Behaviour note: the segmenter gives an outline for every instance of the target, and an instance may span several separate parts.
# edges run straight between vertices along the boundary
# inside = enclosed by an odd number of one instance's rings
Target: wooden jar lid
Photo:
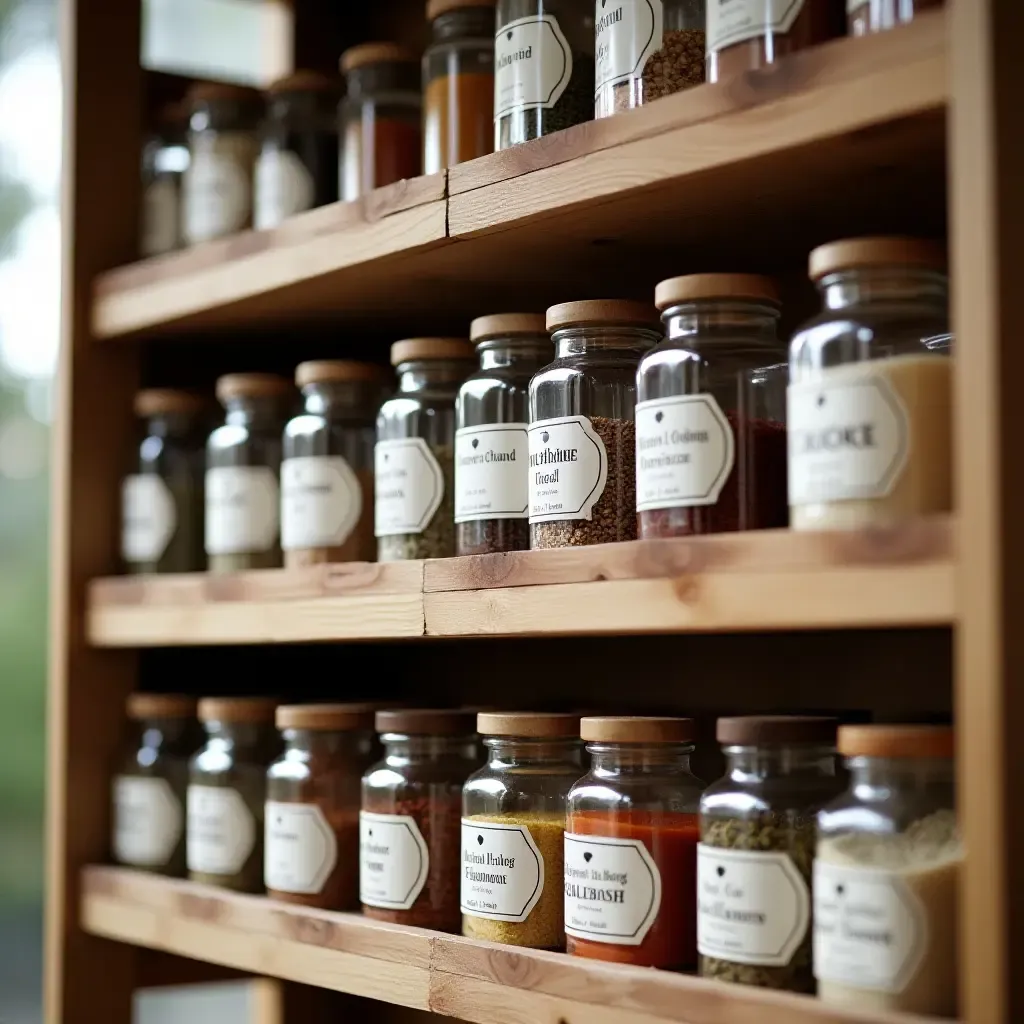
[[[339,64],[342,72],[347,73],[364,66],[382,63],[418,63],[419,57],[410,49],[394,42],[367,42],[350,48],[342,53]]]
[[[184,414],[197,414],[207,406],[207,402],[202,395],[190,391],[154,388],[141,390],[135,394],[133,405],[136,416],[143,418],[175,413]]]
[[[456,9],[481,8],[488,8],[493,9],[496,5],[496,0],[428,0],[426,7],[426,20],[431,21],[443,14]]]
[[[716,725],[716,736],[719,743],[726,746],[764,746],[809,743],[835,744],[838,723],[835,718],[822,716],[743,716],[719,718]]]
[[[386,709],[377,711],[375,717],[375,728],[378,733],[406,733],[414,735],[469,736],[475,732],[475,716],[472,712],[456,709]]]
[[[396,342],[391,346],[390,357],[392,365],[397,366],[402,363],[417,360],[475,360],[475,351],[470,342],[463,338],[449,338],[431,337],[407,339]]]
[[[844,756],[861,756],[891,758],[952,758],[954,754],[954,731],[952,727],[923,725],[850,725],[840,727],[838,735],[838,749]]]
[[[546,327],[549,332],[570,326],[597,325],[614,325],[648,327],[654,330],[660,330],[658,314],[649,304],[634,301],[601,299],[566,302],[549,307],[546,313]]]
[[[197,702],[196,698],[187,695],[177,694],[131,693],[126,700],[126,713],[128,718],[134,720],[192,718],[196,716]]]
[[[484,316],[474,319],[470,325],[470,340],[475,344],[493,337],[527,335],[548,336],[545,315],[533,313],[504,313]]]
[[[312,92],[321,93],[340,93],[343,88],[343,82],[337,77],[313,70],[301,69],[272,82],[267,88],[267,94],[276,95],[287,93]]]
[[[198,719],[203,722],[215,721],[233,723],[273,724],[278,701],[274,698],[250,697],[206,697],[198,701]]]
[[[298,365],[295,372],[295,383],[300,388],[313,383],[341,381],[364,381],[378,383],[385,378],[385,368],[377,364],[350,360],[339,360],[335,361],[307,361]]]
[[[282,705],[277,707],[275,716],[277,729],[307,729],[313,731],[337,732],[362,731],[374,729],[375,709],[372,705],[364,703],[330,704]]]
[[[255,373],[238,373],[221,376],[216,383],[216,394],[219,401],[224,402],[235,397],[282,397],[292,393],[292,384],[284,378],[273,374]]]
[[[578,738],[580,734],[580,715],[571,713],[491,712],[480,712],[477,717],[477,731],[480,735],[531,738]]]
[[[696,724],[693,719],[676,717],[624,716],[583,717],[580,724],[580,734],[583,740],[589,742],[632,743],[692,743],[696,738]]]
[[[671,278],[658,283],[655,292],[655,304],[661,311],[678,304],[703,299],[745,299],[779,304],[779,295],[773,279],[760,275],[748,274],[714,273],[710,274],[695,274]]]
[[[812,250],[809,257],[809,277],[815,281],[834,271],[864,267],[914,267],[943,272],[946,264],[944,251],[941,245],[933,241],[908,237],[890,236],[878,236],[841,240],[823,245]]]

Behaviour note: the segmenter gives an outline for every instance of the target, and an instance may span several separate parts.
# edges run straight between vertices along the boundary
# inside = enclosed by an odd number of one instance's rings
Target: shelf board
[[[924,1018],[901,1015],[856,1013],[827,1007],[812,998],[725,984],[672,973],[597,962],[559,954],[502,946],[425,930],[373,922],[356,915],[309,909],[187,882],[116,868],[87,866],[81,878],[80,922],[87,933],[205,962],[485,1024],[535,1024],[540,1021],[585,1024],[801,1024],[925,1024]]]
[[[273,643],[408,638],[717,632],[950,625],[954,616],[952,521],[942,516],[887,531],[801,533],[779,530],[401,563],[329,565],[300,570],[268,570],[221,576],[205,574],[109,578],[93,581],[88,593],[87,636],[97,646],[123,647]]]

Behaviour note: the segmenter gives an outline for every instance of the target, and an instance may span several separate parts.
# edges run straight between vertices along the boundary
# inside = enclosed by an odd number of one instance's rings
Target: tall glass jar
[[[189,165],[189,156],[186,133],[189,113],[181,102],[162,105],[144,144],[142,156],[142,195],[140,252],[143,257],[159,255],[177,250],[183,245],[181,196],[183,176]]]
[[[942,6],[945,0],[847,0],[847,11],[848,33],[852,36],[861,36],[890,29],[911,21],[927,9]]]
[[[282,378],[265,374],[234,374],[219,378],[216,387],[217,396],[225,410],[225,423],[212,432],[207,442],[205,488],[205,547],[210,572],[222,572],[279,567],[282,563],[279,533],[279,480],[282,446],[282,428],[294,394],[290,384]]]
[[[146,422],[146,435],[140,445],[136,472],[127,476],[122,483],[122,557],[129,572],[140,573],[201,571],[205,566],[203,543],[203,471],[207,404],[201,396],[188,392],[165,389],[149,389],[137,393],[134,404],[135,414]]]
[[[133,726],[132,747],[125,755],[113,780],[113,810],[112,853],[116,863],[177,877],[185,875],[185,807],[189,759],[200,744],[200,732],[196,720],[196,700],[183,695],[134,693],[126,701],[126,713]]]
[[[297,367],[295,380],[303,395],[304,410],[285,426],[281,470],[281,535],[285,566],[292,567],[328,562],[375,561],[376,555],[373,520],[373,456],[376,414],[384,391],[384,369],[376,364],[351,361],[304,362]]]
[[[469,333],[479,355],[479,369],[464,381],[456,398],[455,492],[456,554],[464,555],[529,549],[528,389],[531,378],[550,357],[551,345],[543,314],[510,314],[490,315],[473,320]]]
[[[276,723],[284,738],[285,750],[268,769],[265,816],[264,880],[269,896],[285,901],[331,910],[358,909],[360,779],[376,755],[373,709],[366,704],[312,704],[280,706],[276,712]]]
[[[475,715],[462,710],[378,710],[375,723],[384,747],[384,758],[369,769],[362,779],[362,810],[360,818],[360,897],[365,915],[374,919],[458,933],[460,920],[458,879],[461,868],[460,827],[462,785],[476,764]]]
[[[455,400],[460,384],[472,370],[473,348],[467,340],[452,338],[421,338],[396,342],[391,349],[391,361],[398,373],[398,392],[382,404],[377,419],[375,455],[375,532],[378,539],[378,560],[384,562],[455,555],[454,493]]]
[[[206,743],[191,760],[187,801],[187,862],[189,879],[244,892],[263,891],[264,812],[267,768],[281,748],[274,726],[275,700],[264,698],[205,698],[199,701],[198,716],[206,731]]]
[[[832,243],[815,249],[810,255],[810,275],[822,294],[824,311],[796,332],[790,347],[790,381],[787,398],[788,444],[788,483],[791,526],[795,529],[851,529],[892,525],[920,515],[950,511],[952,505],[951,400],[951,361],[946,350],[928,347],[928,341],[947,331],[947,281],[941,248],[929,242],[905,238],[863,238]]]
[[[493,148],[494,56],[495,0],[428,0],[427,19],[431,25],[431,42],[423,57],[423,98],[424,138],[423,173],[429,174],[491,152]]]
[[[461,901],[464,936],[533,948],[564,949],[563,907],[564,843],[567,793],[582,773],[579,715],[480,712],[476,725],[489,751],[487,764],[468,778],[463,793]]]
[[[818,843],[814,866],[814,969],[821,1000],[865,1012],[897,1011],[953,1018],[957,1013],[958,894],[965,857],[955,813],[953,730],[941,726],[841,726],[838,743],[850,773],[849,790],[818,813]]]
[[[771,279],[745,274],[702,274],[664,280],[656,288],[656,298],[668,337],[643,357],[637,374],[636,443],[637,503],[640,537],[653,538],[786,526],[787,520],[785,402],[787,371],[784,345],[778,341],[779,297]]]
[[[836,772],[836,720],[809,716],[754,716],[718,719],[716,735],[726,757],[726,776],[709,786],[701,801],[701,836],[697,867],[697,938],[701,975],[725,981],[799,992],[814,992],[811,958],[811,875],[815,841],[815,813],[843,788]]]
[[[545,319],[555,345],[555,360],[536,374],[529,387],[530,528],[532,549],[596,544],[636,539],[636,472],[634,411],[636,400],[636,371],[642,355],[662,338],[655,310],[645,304],[618,300],[566,302],[549,308]]]
[[[342,54],[341,67],[347,81],[347,94],[340,107],[342,164],[340,192],[342,200],[354,200],[376,188],[419,175],[421,170],[421,91],[419,62],[415,54],[394,43],[363,43]]]

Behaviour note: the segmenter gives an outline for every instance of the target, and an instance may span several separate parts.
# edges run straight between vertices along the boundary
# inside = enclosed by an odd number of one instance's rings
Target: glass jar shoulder
[[[741,779],[728,777],[711,784],[700,799],[700,813],[706,817],[752,819],[771,814],[797,814],[803,816],[816,814],[823,806],[835,798],[842,787],[835,776],[821,775],[800,777],[780,777]]]
[[[498,767],[486,765],[469,776],[463,790],[463,805],[466,814],[508,813],[515,811],[549,811],[564,810],[567,795],[580,776],[582,770],[579,764],[568,763],[557,765],[549,765],[541,769],[534,767]]]
[[[568,813],[605,812],[623,813],[627,812],[678,813],[698,813],[704,784],[693,775],[683,776],[673,773],[609,777],[591,771],[572,786],[567,798]]]
[[[636,373],[639,357],[638,352],[632,360],[617,358],[582,362],[576,357],[558,360],[538,372],[531,382],[529,390],[530,421],[572,415],[605,416],[616,418],[632,418],[636,400]]]
[[[207,464],[212,467],[258,465],[274,465],[280,461],[282,442],[280,430],[269,427],[256,429],[247,425],[226,423],[214,429],[209,436],[206,447]]]
[[[308,782],[313,776],[312,764],[313,758],[309,751],[301,750],[293,748],[286,751],[273,762],[267,770],[267,778],[269,782],[298,785]]]
[[[454,430],[455,412],[455,389],[445,391],[423,391],[395,396],[382,405],[377,417],[376,426],[378,440],[397,440],[413,437],[421,437],[433,444],[450,444]]]
[[[462,427],[504,422],[525,422],[528,418],[529,387],[532,373],[515,373],[510,370],[496,369],[476,372],[466,379],[461,386],[456,401],[456,427]]]
[[[318,414],[304,413],[293,418],[286,424],[283,435],[283,458],[341,455],[350,460],[357,454],[364,455],[371,450],[375,434],[373,423],[353,417],[328,417]]]

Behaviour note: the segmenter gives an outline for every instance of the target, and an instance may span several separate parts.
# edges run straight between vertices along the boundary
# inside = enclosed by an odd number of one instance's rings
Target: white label
[[[771,33],[785,34],[789,32],[804,5],[805,0],[709,0],[707,11],[707,49],[710,53]]]
[[[144,190],[142,205],[142,225],[141,248],[143,256],[152,256],[174,251],[179,247],[181,210],[178,178],[163,176],[151,182]]]
[[[314,895],[321,892],[337,863],[337,843],[335,834],[319,805],[266,801],[265,809],[264,881],[267,888],[284,892]]]
[[[421,438],[408,438],[399,440],[378,441],[375,446],[375,536],[380,536],[420,533],[427,527],[443,500],[445,482],[442,469],[426,441]]]
[[[714,397],[710,393],[645,401],[636,405],[636,451],[637,511],[667,508],[712,505],[716,502],[734,467],[735,442],[731,426]]]
[[[363,504],[362,490],[359,480],[344,458],[338,456],[289,458],[281,463],[281,542],[284,550],[318,547],[342,546],[360,520]]]
[[[255,176],[254,223],[255,229],[268,229],[276,226],[289,217],[312,207],[315,196],[313,179],[300,157],[291,150],[274,149],[263,149],[256,163]]]
[[[142,867],[159,867],[167,864],[182,836],[184,816],[181,804],[166,779],[126,776],[117,776],[114,781],[114,815],[113,848],[114,858],[118,863]]]
[[[788,855],[784,853],[731,850],[699,844],[697,868],[698,902],[697,943],[701,954],[741,963],[765,966],[786,966],[805,937],[810,923],[810,896],[807,884]]]
[[[529,472],[528,423],[509,423],[479,427],[460,428],[455,434],[455,523],[494,519],[525,519],[528,515],[528,476]]]
[[[596,0],[595,31],[596,90],[640,76],[649,58],[661,48],[663,37],[663,0],[620,0],[612,6],[601,0]]]
[[[788,458],[789,504],[795,506],[809,503],[884,497],[892,491],[906,464],[909,451],[909,418],[902,400],[883,376],[867,376],[854,383],[829,384],[824,382],[791,384],[787,392]]]
[[[189,871],[210,874],[234,875],[241,871],[253,850],[256,842],[256,823],[241,794],[236,790],[225,787],[190,785],[187,792],[187,837],[186,842],[187,864]]]
[[[276,474],[268,467],[221,467],[207,470],[205,476],[205,550],[209,555],[269,551],[274,545],[279,527],[279,488]]]
[[[559,100],[569,81],[572,71],[572,58],[570,48],[556,18],[550,14],[517,19],[505,25],[495,36],[495,91],[494,114],[496,120],[515,110],[538,107],[550,108]]]
[[[127,563],[157,561],[162,557],[175,532],[177,525],[177,511],[173,495],[164,480],[155,474],[137,474],[126,477],[122,485],[122,557]]]
[[[527,827],[478,821],[463,818],[461,832],[462,848],[461,911],[472,917],[519,922],[525,921],[541,898],[545,882],[544,860]]]
[[[640,945],[656,919],[660,908],[662,887],[659,870],[642,840],[573,835],[566,832],[564,850],[565,896],[564,909],[565,930],[568,935],[597,942],[631,946]]]
[[[429,849],[414,818],[407,815],[395,815],[360,812],[360,901],[365,905],[401,910],[406,910],[412,907],[425,885],[429,869]]]
[[[899,876],[882,870],[843,867],[816,860],[814,864],[814,908],[813,953],[814,974],[819,979],[895,994],[906,988],[918,970],[926,954],[929,940],[926,913],[918,898]]]
[[[551,521],[592,519],[592,508],[602,496],[607,477],[607,455],[605,445],[586,416],[572,416],[537,421],[529,427],[529,463],[530,523]]]
[[[249,218],[252,192],[250,179],[251,171],[230,153],[222,150],[202,148],[193,150],[191,163],[183,178],[183,198],[185,233],[186,241],[191,244],[228,235],[244,228]]]

